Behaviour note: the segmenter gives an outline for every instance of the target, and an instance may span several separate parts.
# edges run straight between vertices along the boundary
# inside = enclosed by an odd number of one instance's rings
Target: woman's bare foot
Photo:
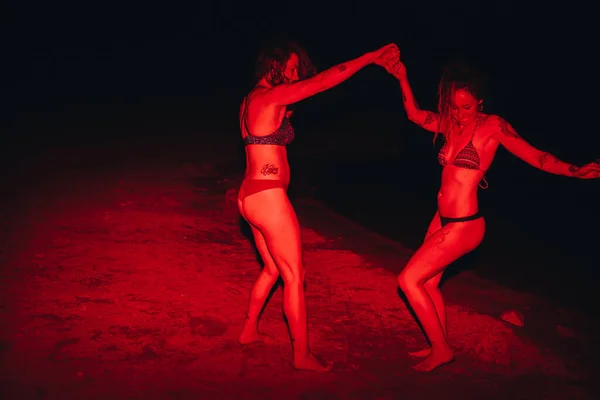
[[[240,336],[238,340],[240,344],[244,345],[259,342],[264,342],[267,340],[266,339],[265,335],[261,334],[256,330],[255,329],[251,330],[248,330],[244,329]]]
[[[431,353],[431,348],[429,347],[421,350],[408,352],[409,356],[416,357],[426,357],[430,355]]]
[[[296,369],[300,370],[304,370],[322,372],[326,372],[331,370],[333,368],[329,365],[327,365],[318,360],[311,352],[309,354],[301,358],[296,358],[293,364]]]
[[[431,350],[430,355],[426,359],[419,363],[413,366],[413,369],[423,372],[428,372],[433,370],[441,366],[449,363],[454,360],[454,355],[451,349],[445,350]]]

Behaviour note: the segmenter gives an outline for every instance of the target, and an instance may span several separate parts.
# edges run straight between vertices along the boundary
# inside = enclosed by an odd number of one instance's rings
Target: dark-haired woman
[[[316,74],[309,58],[301,47],[292,42],[266,47],[258,58],[256,70],[257,84],[242,102],[239,116],[246,157],[246,171],[238,194],[238,206],[241,214],[251,227],[256,245],[265,265],[251,289],[245,324],[239,340],[243,344],[261,340],[258,330],[259,317],[271,290],[280,275],[283,281],[283,307],[288,323],[293,347],[294,367],[299,369],[322,371],[330,369],[311,353],[308,340],[306,308],[304,288],[304,269],[302,257],[300,227],[294,210],[287,196],[290,175],[286,147],[294,139],[294,130],[286,115],[288,106],[327,90],[345,81],[361,69],[372,63],[387,50],[399,50],[392,44]]]

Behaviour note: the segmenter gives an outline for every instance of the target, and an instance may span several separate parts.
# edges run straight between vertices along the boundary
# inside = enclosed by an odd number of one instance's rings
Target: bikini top
[[[472,170],[481,170],[480,165],[481,163],[478,151],[473,144],[473,140],[474,134],[481,121],[477,121],[473,130],[472,135],[469,141],[456,155],[450,164],[460,168]],[[446,143],[439,152],[438,155],[438,161],[441,166],[444,166],[448,164],[446,157]],[[479,186],[485,190],[488,186],[487,181],[484,176]]]
[[[243,138],[243,143],[246,145],[272,145],[285,146],[291,143],[294,139],[295,134],[294,129],[287,117],[284,117],[280,126],[273,132],[265,136],[253,136],[250,131],[246,120],[249,95],[246,98],[245,102],[244,114],[242,118],[247,134],[247,136]]]
[[[479,154],[472,141],[473,141],[474,134],[481,121],[478,119],[475,124],[470,140],[456,155],[451,163],[453,165],[460,168],[475,170],[480,170],[480,159]],[[446,154],[447,141],[438,154],[438,161],[441,166],[447,165]]]
[[[480,170],[480,160],[479,155],[477,150],[474,146],[471,139],[467,145],[459,152],[457,154],[451,164],[457,167],[467,169],[476,170]],[[445,146],[438,152],[438,161],[442,167],[447,164]]]

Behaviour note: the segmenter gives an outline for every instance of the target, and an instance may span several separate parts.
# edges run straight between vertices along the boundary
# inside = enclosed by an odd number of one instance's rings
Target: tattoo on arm
[[[570,173],[574,174],[578,172],[580,168],[574,165],[570,165],[568,169]]]
[[[346,66],[342,64],[343,65],[339,65],[338,68],[338,70],[340,73],[345,71],[347,68]]]
[[[543,152],[538,158],[539,165],[541,170],[543,170],[544,165],[549,161],[550,161],[554,164],[558,163],[559,161],[556,157],[550,154],[551,153]]]
[[[499,124],[500,128],[500,131],[505,135],[514,139],[521,139],[521,138],[512,127],[510,127],[506,121],[507,120],[501,119],[500,120]]]
[[[544,164],[546,163],[549,155],[548,153],[543,153],[538,157],[540,168],[541,169],[543,169]]]
[[[438,117],[436,113],[429,111],[426,112],[426,117],[421,126],[423,126],[434,122],[437,121]]]
[[[273,164],[266,164],[262,167],[261,172],[261,174],[265,176],[273,174],[278,174],[278,167],[277,167]]]

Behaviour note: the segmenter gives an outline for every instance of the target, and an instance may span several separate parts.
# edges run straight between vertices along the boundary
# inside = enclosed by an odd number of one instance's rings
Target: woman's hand
[[[390,66],[390,74],[391,74],[398,79],[403,79],[407,77],[406,67],[405,66],[402,62],[398,60],[396,63]]]
[[[384,51],[379,53],[378,57],[374,61],[375,64],[382,66],[390,73],[390,67],[396,63],[400,61],[400,52],[397,46],[395,47],[383,48]]]
[[[407,77],[406,66],[397,58],[390,58],[382,60],[384,66],[389,73],[398,79],[402,79]],[[385,55],[381,58],[385,57]]]
[[[575,177],[583,179],[589,179],[600,178],[600,159],[595,160],[595,161],[585,165],[581,167],[572,166],[568,169],[573,175]]]
[[[376,64],[384,67],[388,72],[397,78],[406,77],[406,69],[404,65],[400,60],[400,53],[399,49],[395,49],[391,48],[382,53],[375,61]]]
[[[394,58],[399,59],[400,55],[400,51],[397,45],[393,43],[391,43],[371,53],[373,57],[371,61],[378,65],[386,67],[384,61],[382,60]]]

